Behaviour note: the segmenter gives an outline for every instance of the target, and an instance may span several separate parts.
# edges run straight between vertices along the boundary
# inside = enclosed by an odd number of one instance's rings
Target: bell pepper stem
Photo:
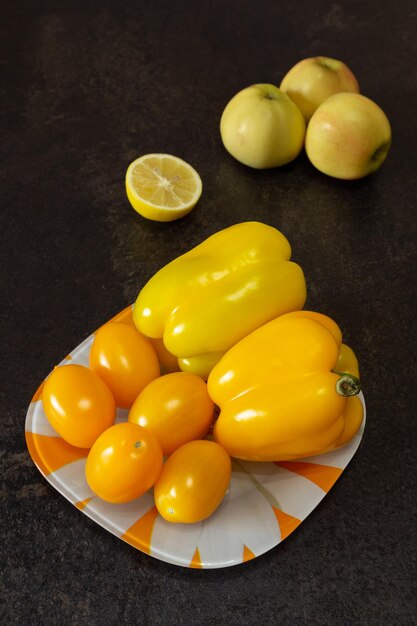
[[[351,374],[338,372],[342,378],[339,378],[336,384],[336,390],[338,394],[347,397],[353,396],[359,394],[361,390],[361,384],[358,378]]]

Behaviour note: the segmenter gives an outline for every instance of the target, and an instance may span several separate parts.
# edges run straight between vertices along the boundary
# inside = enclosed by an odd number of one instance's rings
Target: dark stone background
[[[242,624],[416,625],[416,255],[416,207],[417,13],[414,1],[293,2],[228,0],[88,1],[17,0],[1,4],[2,41],[1,240],[1,421],[2,499],[0,561],[3,569],[1,623],[25,625]],[[274,550],[244,565],[222,570],[196,571],[165,564],[138,552],[90,521],[47,484],[31,461],[24,440],[25,413],[36,387],[58,361],[96,328],[132,301],[141,287],[157,268],[221,228],[248,219],[261,220],[282,230],[292,243],[294,258],[305,269],[309,294],[307,306],[335,317],[360,360],[369,417],[362,445],[343,477],[299,529]],[[319,54],[343,59],[357,75],[362,90],[385,110],[393,126],[393,145],[387,161],[375,175],[357,182],[334,181],[316,171],[303,154],[289,166],[270,171],[256,172],[235,162],[222,147],[218,126],[223,107],[238,90],[254,82],[278,82],[296,60]],[[150,151],[174,153],[194,165],[202,176],[205,192],[191,215],[170,225],[149,222],[136,215],[125,198],[124,175],[130,160]]]

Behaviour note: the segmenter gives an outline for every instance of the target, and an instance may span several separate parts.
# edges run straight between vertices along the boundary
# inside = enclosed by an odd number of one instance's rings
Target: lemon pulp
[[[148,154],[140,157],[131,163],[126,171],[126,190],[128,198],[133,208],[145,218],[158,221],[172,221],[185,215],[194,208],[202,193],[202,181],[196,170],[190,165],[178,157],[166,154]]]

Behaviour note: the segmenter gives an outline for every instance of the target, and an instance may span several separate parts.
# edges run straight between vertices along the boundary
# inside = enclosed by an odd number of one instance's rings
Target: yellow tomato
[[[130,408],[140,391],[150,382],[160,375],[160,368],[157,356],[150,342],[134,328],[126,324],[115,322],[109,322],[100,328],[95,335],[90,354],[90,366],[102,379],[108,385],[114,396],[117,406],[124,408]]]
[[[179,371],[178,358],[167,350],[164,343],[162,338],[150,338],[150,341],[157,355],[163,372],[166,373]]]
[[[351,374],[357,378],[359,378],[359,366],[357,358],[355,354],[351,348],[347,344],[341,343],[340,350],[338,360],[333,370],[342,374]]]
[[[83,448],[90,448],[99,435],[114,423],[115,415],[115,402],[111,392],[99,376],[89,369],[80,365],[70,364],[55,368],[46,381],[42,393],[42,400],[44,411],[51,425],[64,440],[72,445]]]
[[[152,431],[157,437],[162,447],[164,455],[168,455],[183,444],[194,439],[200,439],[208,432],[213,416],[214,404],[208,395],[206,383],[197,375],[183,372],[177,372],[164,375],[153,381],[141,392],[135,401],[129,413],[129,422],[136,423]]]
[[[86,479],[93,492],[105,501],[112,503],[124,503],[136,499],[153,486],[161,471],[163,462],[162,448],[153,433],[137,425],[126,422],[122,422],[111,427],[101,434],[92,447],[87,458],[86,467]]]
[[[203,520],[210,516],[220,505],[225,495],[230,481],[231,471],[231,461],[229,456],[223,448],[215,442],[206,440],[200,440],[187,443],[180,447],[167,459],[160,476],[155,485],[154,490],[155,504],[161,516],[169,522],[180,523],[195,523]]]

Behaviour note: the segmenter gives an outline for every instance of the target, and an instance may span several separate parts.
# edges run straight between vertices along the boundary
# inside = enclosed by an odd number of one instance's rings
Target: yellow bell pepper
[[[180,368],[206,378],[214,365],[229,348],[259,326],[281,314],[302,308],[307,297],[304,275],[300,266],[290,261],[291,253],[290,245],[284,235],[274,228],[259,222],[244,222],[219,231],[186,253],[169,263],[155,274],[140,291],[133,309],[133,320],[140,332],[151,338],[162,338],[166,349],[178,358]]]
[[[342,333],[335,322],[323,314],[307,311],[297,311],[280,316],[254,331],[230,349],[213,369],[208,379],[208,393],[220,409],[220,414],[214,428],[214,438],[232,456],[251,461],[278,461],[296,459],[320,454],[341,446],[348,442],[358,430],[363,418],[363,406],[357,395],[360,390],[358,363],[353,351],[342,342]]]

